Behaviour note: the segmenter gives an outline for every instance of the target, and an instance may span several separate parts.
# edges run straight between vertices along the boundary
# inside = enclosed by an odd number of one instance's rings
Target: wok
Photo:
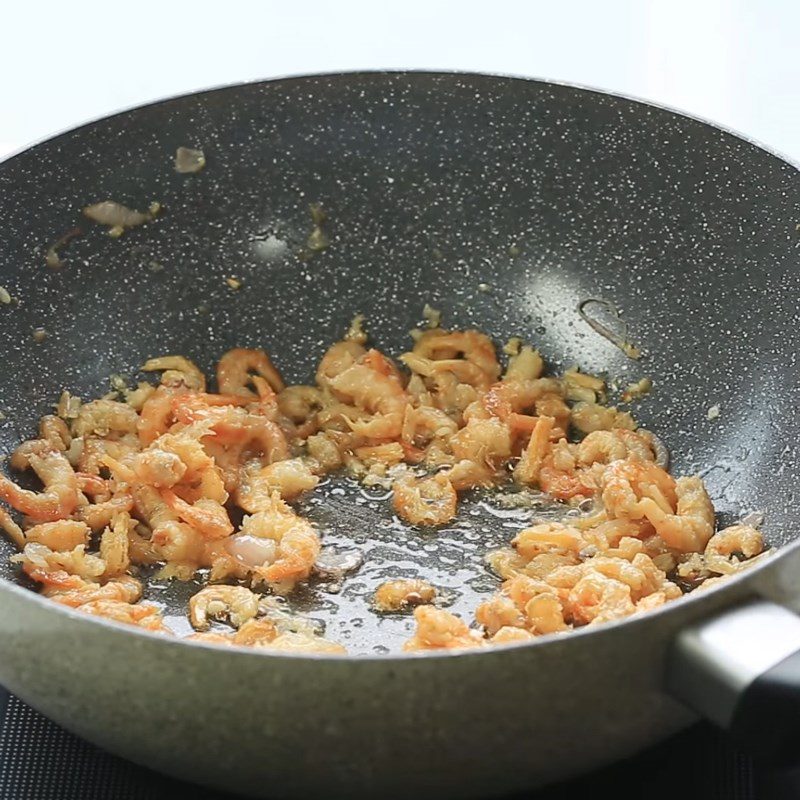
[[[396,654],[411,621],[379,622],[363,602],[379,578],[415,569],[450,587],[456,612],[468,612],[493,583],[479,576],[483,544],[509,537],[508,523],[468,499],[463,522],[437,536],[397,531],[381,504],[341,486],[311,508],[327,542],[356,541],[367,562],[337,596],[310,592],[295,602],[336,629],[335,609],[362,625],[347,625],[354,657],[299,657],[184,643],[81,615],[22,588],[5,562],[0,588],[0,682],[66,728],[117,754],[184,779],[259,797],[480,797],[542,785],[634,753],[688,725],[700,712],[773,750],[796,722],[799,620],[788,608],[798,603],[796,515],[798,373],[796,366],[800,175],[795,166],[735,134],[665,109],[613,95],[545,82],[469,74],[359,73],[286,79],[219,89],[160,102],[91,123],[28,149],[0,165],[0,283],[20,302],[1,308],[0,452],[8,453],[66,388],[85,398],[105,393],[112,372],[133,376],[145,358],[164,353],[185,353],[207,371],[230,346],[264,346],[291,381],[308,380],[322,347],[340,336],[354,311],[366,314],[373,340],[391,353],[403,352],[425,301],[442,310],[446,324],[532,339],[552,365],[606,373],[623,381],[649,375],[656,385],[637,418],[667,442],[676,474],[703,474],[724,523],[760,509],[773,556],[721,586],[693,594],[646,615],[524,645],[460,653]],[[79,221],[79,208],[106,198],[140,208],[158,199],[164,216],[115,240],[90,227],[64,250],[61,270],[46,269],[43,249]],[[647,358],[635,363],[581,320],[575,307],[589,296],[613,302]],[[332,245],[307,261],[297,256],[310,229],[307,204],[318,201],[329,211]],[[209,165],[198,175],[177,175],[170,160],[181,145],[203,147]],[[181,614],[180,587],[165,593],[168,613]]]

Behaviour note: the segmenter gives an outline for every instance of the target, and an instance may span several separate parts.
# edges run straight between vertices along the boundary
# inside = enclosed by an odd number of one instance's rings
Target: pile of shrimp
[[[42,418],[38,438],[22,443],[9,459],[13,470],[32,471],[43,485],[40,491],[27,490],[0,473],[0,499],[22,516],[18,520],[0,505],[0,525],[22,552],[12,557],[47,597],[82,611],[170,635],[157,604],[142,602],[143,574],[208,583],[190,601],[189,618],[197,639],[213,643],[339,654],[345,650],[307,626],[281,627],[268,612],[265,595],[287,595],[311,577],[322,547],[317,530],[289,505],[329,473],[342,470],[366,483],[387,482],[395,515],[413,526],[441,526],[456,517],[460,493],[476,488],[523,487],[564,503],[564,521],[535,524],[519,532],[506,548],[487,554],[487,565],[503,582],[498,593],[477,609],[473,626],[436,605],[437,592],[413,582],[378,590],[377,611],[414,609],[417,629],[406,650],[470,647],[525,640],[644,612],[738,570],[764,549],[760,532],[747,524],[716,532],[714,509],[700,477],[671,477],[660,441],[637,426],[630,413],[606,404],[605,381],[572,368],[559,377],[543,377],[544,362],[536,349],[516,338],[506,343],[504,370],[491,338],[476,330],[412,330],[413,347],[396,361],[368,344],[358,316],[342,340],[332,345],[320,360],[313,385],[287,385],[265,351],[236,348],[222,356],[216,370],[217,392],[208,391],[204,374],[184,356],[149,359],[141,370],[161,374],[158,386],[145,381],[86,404],[64,392],[55,414]],[[234,630],[210,630],[212,620]]]

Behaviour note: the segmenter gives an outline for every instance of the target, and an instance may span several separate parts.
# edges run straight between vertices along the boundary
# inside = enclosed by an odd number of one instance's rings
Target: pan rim
[[[477,71],[473,70],[414,68],[410,69],[373,69],[288,73],[270,77],[218,84],[175,94],[166,95],[118,109],[99,116],[90,118],[32,140],[0,158],[0,168],[10,161],[40,146],[99,123],[124,115],[167,103],[208,94],[214,94],[245,87],[268,85],[325,78],[384,77],[487,78],[507,82],[535,84],[573,89],[586,93],[616,98],[685,118],[737,138],[800,171],[800,155],[796,158],[736,128],[718,122],[702,115],[635,95],[577,82],[498,71]]]
[[[568,635],[548,634],[527,642],[510,643],[481,648],[413,652],[352,654],[340,655],[261,650],[235,645],[223,647],[209,643],[167,636],[140,628],[85,614],[50,600],[5,578],[0,578],[0,593],[9,592],[56,614],[63,614],[78,624],[99,625],[119,634],[130,634],[169,645],[197,647],[220,654],[233,653],[236,657],[298,659],[318,662],[351,664],[355,662],[396,664],[457,657],[461,659],[487,657],[511,650],[523,650],[545,646],[554,641],[581,640],[587,636],[603,633],[610,634],[624,627],[635,627],[677,613],[688,604],[697,605],[706,597],[734,592],[741,582],[772,567],[777,559],[800,547],[800,539],[772,550],[759,564],[702,593],[692,593],[641,615],[635,615],[608,622],[598,627],[585,626],[571,631]],[[272,77],[226,83],[162,97],[129,106],[79,123],[37,139],[0,158],[0,173],[17,158],[66,136],[115,118],[172,102],[244,88],[326,79],[427,77],[432,78],[485,78],[501,83],[524,83],[559,87],[622,100],[684,118],[740,140],[799,172],[800,161],[742,132],[699,115],[636,96],[580,83],[501,72],[420,68],[416,69],[378,69],[292,73]]]

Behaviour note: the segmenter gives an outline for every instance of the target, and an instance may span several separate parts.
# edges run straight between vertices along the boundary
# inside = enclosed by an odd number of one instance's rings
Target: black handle
[[[745,689],[735,707],[729,727],[730,734],[760,760],[779,765],[796,764],[800,759],[800,651],[797,651],[760,675]]]
[[[667,687],[672,694],[696,711],[729,731],[733,738],[758,759],[771,765],[800,764],[800,617],[782,606],[758,598],[728,610],[680,632],[670,651],[667,673]]]

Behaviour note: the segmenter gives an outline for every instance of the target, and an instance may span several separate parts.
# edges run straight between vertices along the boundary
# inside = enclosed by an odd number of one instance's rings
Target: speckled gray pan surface
[[[340,336],[354,312],[365,313],[374,343],[393,353],[402,352],[426,302],[442,310],[446,325],[480,327],[500,341],[513,334],[534,341],[554,368],[576,364],[624,383],[648,375],[656,385],[636,416],[668,443],[677,473],[703,473],[723,518],[762,508],[769,542],[781,545],[794,538],[798,383],[796,363],[800,178],[795,167],[737,137],[698,121],[615,96],[546,83],[488,76],[374,73],[290,79],[206,92],[137,109],[59,136],[0,165],[0,282],[18,302],[1,307],[0,453],[27,435],[64,388],[86,397],[106,392],[111,372],[133,377],[144,358],[182,352],[206,369],[230,346],[265,346],[289,380],[308,380],[322,348]],[[654,615],[634,648],[627,626],[504,654],[449,660],[364,661],[351,672],[370,693],[370,734],[300,724],[310,711],[297,680],[315,667],[261,655],[263,669],[286,696],[256,700],[223,665],[242,665],[242,681],[258,673],[251,656],[163,642],[66,616],[0,588],[1,677],[26,698],[85,736],[159,768],[221,784],[235,768],[234,785],[254,793],[319,794],[326,778],[356,794],[394,787],[395,797],[427,785],[402,771],[401,755],[441,774],[430,785],[475,793],[544,781],[641,747],[687,719],[658,689],[658,659],[682,611]],[[483,544],[508,535],[508,528],[475,500],[449,535],[417,537],[389,528],[376,499],[331,493],[331,485],[315,511],[336,545],[375,530],[374,557],[339,595],[318,594],[317,612],[338,605],[364,620],[338,638],[369,652],[368,640],[395,649],[409,621],[379,622],[362,604],[366,587],[387,573],[413,570],[418,557],[452,589],[454,606],[465,613],[487,584],[464,585],[462,576],[479,562]],[[514,770],[539,735],[497,718],[487,706],[468,714],[462,692],[488,670],[510,683],[487,698],[508,712],[522,681],[539,668],[554,669],[562,653],[574,690],[571,700],[543,677],[548,692],[523,706],[540,734],[580,744],[583,755],[559,759],[552,746]],[[266,757],[226,755],[217,765],[201,742],[181,746],[180,731],[214,731],[214,720],[196,704],[216,686],[217,700],[254,706],[242,723],[249,736],[263,735]],[[100,665],[113,642],[125,728],[101,709],[70,713],[92,695],[48,669],[44,652],[57,645],[61,625],[74,632],[69,657],[107,693],[117,685]],[[115,241],[80,217],[80,207],[105,198],[143,209],[154,199],[164,204],[163,216]],[[604,723],[576,733],[581,719],[612,708],[579,681],[587,668],[620,670],[629,696],[614,698],[632,719],[624,732]],[[614,303],[645,358],[633,362],[579,318],[577,304],[592,296]],[[319,775],[293,776],[269,760],[281,753],[277,729],[259,730],[255,712],[276,715],[289,743],[329,748]],[[165,720],[129,696],[147,686],[121,658],[164,669],[153,700],[178,706],[185,718]],[[326,664],[318,679],[328,698],[322,717],[333,718],[359,696],[346,688],[346,667]],[[330,248],[308,260],[298,256],[310,231],[309,202],[321,202],[329,214]],[[179,175],[171,165],[179,145],[202,147],[209,163],[198,175]],[[85,233],[63,250],[64,268],[53,272],[43,265],[46,246],[78,223]],[[493,765],[475,761],[487,734],[506,753]],[[628,658],[626,641],[652,676],[613,665]],[[470,757],[462,772],[440,764],[460,752]],[[233,750],[236,732],[227,721],[219,745]],[[434,729],[413,739],[429,708]],[[447,744],[448,719],[466,730]],[[607,675],[596,683],[607,694],[617,684]],[[352,751],[376,744],[364,763]],[[450,696],[445,674],[463,686]],[[31,333],[41,326],[49,335],[38,344]],[[548,701],[562,721],[547,719]]]

